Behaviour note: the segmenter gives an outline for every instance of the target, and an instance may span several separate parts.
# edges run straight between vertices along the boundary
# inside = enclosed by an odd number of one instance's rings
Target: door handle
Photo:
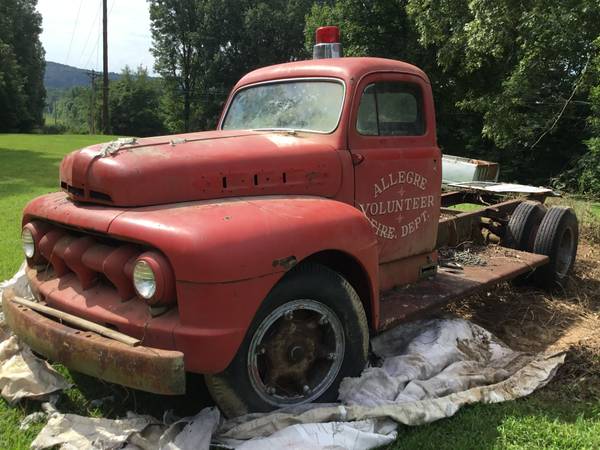
[[[355,167],[364,161],[364,157],[362,154],[358,153],[351,153],[352,162]]]

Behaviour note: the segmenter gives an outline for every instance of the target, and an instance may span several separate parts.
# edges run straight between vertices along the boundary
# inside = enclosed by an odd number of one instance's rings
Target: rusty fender
[[[222,200],[209,200],[126,210],[112,221],[107,233],[123,239],[141,241],[162,251],[171,262],[177,281],[200,283],[228,283],[285,272],[308,256],[324,250],[336,250],[351,256],[360,263],[371,279],[374,297],[378,294],[377,278],[378,263],[377,242],[370,223],[360,211],[349,204],[320,196],[279,196],[239,197]]]
[[[6,320],[12,331],[34,350],[52,361],[59,362],[76,371],[114,383],[149,392],[168,395],[185,394],[185,374],[183,356],[181,352],[163,350],[141,346],[131,346],[99,335],[89,331],[83,331],[63,325],[13,301],[14,293],[9,289],[3,293],[2,305]]]

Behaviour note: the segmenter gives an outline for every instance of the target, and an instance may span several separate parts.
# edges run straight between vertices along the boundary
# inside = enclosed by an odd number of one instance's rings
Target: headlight
[[[138,259],[135,264],[133,272],[133,278],[134,286],[137,292],[143,299],[148,300],[152,298],[156,291],[156,277],[149,263],[142,259]]]
[[[169,262],[163,255],[155,251],[149,251],[141,254],[135,262],[132,275],[134,287],[138,295],[150,305],[165,305],[173,303],[176,299],[175,288],[175,278]]]
[[[35,253],[35,241],[33,235],[31,231],[28,227],[24,227],[22,231],[21,237],[23,250],[27,258],[32,258]]]

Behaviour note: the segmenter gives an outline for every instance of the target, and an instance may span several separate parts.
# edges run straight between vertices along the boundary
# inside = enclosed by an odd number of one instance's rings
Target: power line
[[[83,47],[81,53],[79,57],[79,61],[81,61],[87,48],[90,38],[94,30],[96,30],[95,24],[99,16],[100,10],[101,10],[101,6],[99,6],[97,10],[93,20],[90,26],[90,28]]]
[[[79,19],[80,12],[83,1],[84,0],[80,0],[79,6],[77,11],[76,18],[74,23],[70,40],[67,53],[64,64],[66,65],[68,62],[74,37],[75,31],[76,31]]]
[[[579,79],[575,83],[571,94],[564,104],[562,108],[549,128],[546,129],[529,148],[531,149],[537,145],[549,132],[553,130],[563,115],[567,107],[572,100],[576,93],[580,85],[583,81],[592,55],[589,54],[586,62],[580,74]]]

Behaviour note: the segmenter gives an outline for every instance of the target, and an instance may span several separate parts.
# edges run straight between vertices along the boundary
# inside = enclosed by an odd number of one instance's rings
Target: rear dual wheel
[[[315,264],[308,264],[294,269],[272,290],[257,313],[241,347],[228,368],[220,374],[205,376],[207,386],[216,403],[227,416],[231,417],[250,412],[260,412],[317,401],[337,401],[339,383],[345,377],[359,375],[366,364],[368,348],[368,326],[365,313],[359,298],[352,286],[338,273],[326,267]]]
[[[551,289],[564,285],[568,275],[574,265],[578,243],[578,223],[575,213],[571,208],[556,206],[546,209],[540,202],[527,201],[518,205],[510,218],[505,235],[505,245],[512,248],[549,256],[549,263],[537,268],[531,275],[517,277],[514,281],[518,284],[533,281],[537,286],[547,289]]]
[[[538,202],[532,201],[524,201],[517,206],[510,218],[506,229],[505,238],[505,246],[524,251],[532,252],[536,234],[547,210],[545,206]]]
[[[534,253],[545,255],[549,257],[548,263],[536,269],[533,275],[535,283],[541,287],[551,288],[563,286],[567,279],[569,273],[573,268],[576,257],[578,242],[578,221],[573,209],[565,207],[552,207],[548,211],[541,222],[535,240],[533,248]]]

